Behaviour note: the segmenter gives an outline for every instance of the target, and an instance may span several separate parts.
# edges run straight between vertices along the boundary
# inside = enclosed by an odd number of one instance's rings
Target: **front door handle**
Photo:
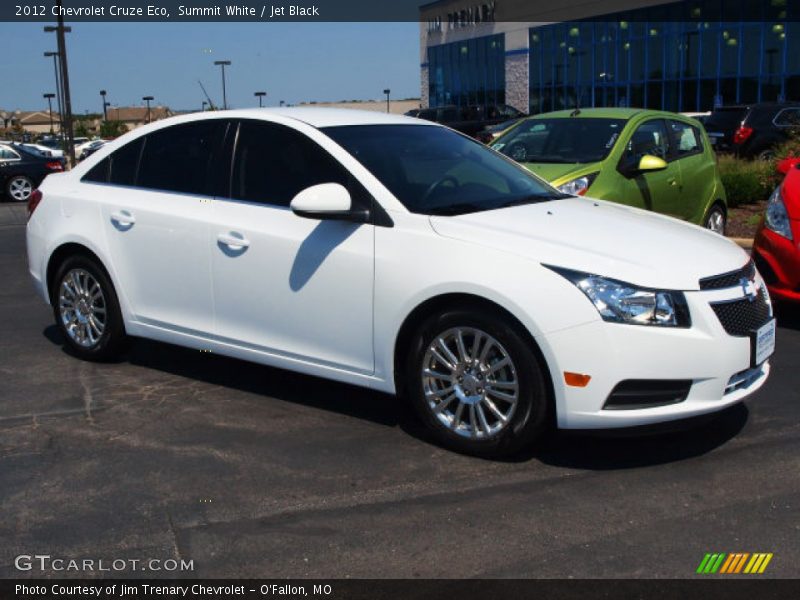
[[[250,243],[243,235],[237,232],[232,232],[228,233],[222,233],[218,234],[217,239],[219,243],[228,247],[233,250],[240,250],[249,247]]]
[[[110,217],[112,221],[121,225],[126,226],[130,226],[134,224],[136,220],[133,214],[126,210],[121,210],[111,214]]]
[[[667,180],[667,182],[672,186],[677,186],[678,184],[677,178],[672,177]]]

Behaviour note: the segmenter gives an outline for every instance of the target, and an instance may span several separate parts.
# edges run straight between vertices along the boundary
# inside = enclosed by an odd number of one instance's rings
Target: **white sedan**
[[[741,401],[766,382],[776,327],[766,286],[743,250],[718,235],[673,219],[611,203],[564,195],[509,159],[454,131],[426,121],[371,112],[309,108],[212,112],[163,120],[121,136],[68,173],[49,176],[31,199],[27,241],[30,272],[41,297],[51,304],[66,343],[81,359],[106,360],[120,353],[128,336],[145,337],[394,393],[411,401],[440,444],[485,457],[509,453],[532,441],[549,425],[577,429],[613,428],[653,424],[713,412]]]

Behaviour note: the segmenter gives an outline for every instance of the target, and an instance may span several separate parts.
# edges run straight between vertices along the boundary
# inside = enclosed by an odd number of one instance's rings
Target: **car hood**
[[[524,166],[540,177],[555,185],[560,185],[570,180],[590,173],[594,173],[600,170],[600,163],[523,163]]]
[[[728,272],[742,267],[748,260],[747,254],[733,242],[702,228],[657,214],[604,201],[585,198],[571,198],[456,216],[431,216],[430,221],[433,229],[442,236],[482,245],[525,257],[537,262],[609,277],[645,287],[679,290],[698,290],[701,278]]]

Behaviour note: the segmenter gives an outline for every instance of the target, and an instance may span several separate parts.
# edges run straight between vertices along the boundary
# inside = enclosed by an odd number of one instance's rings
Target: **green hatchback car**
[[[673,113],[639,109],[609,108],[591,108],[547,113],[525,119],[499,137],[490,146],[520,163],[562,191],[574,195],[586,195],[665,214],[703,226],[724,235],[727,218],[726,194],[719,173],[715,155],[702,125],[693,119]]]

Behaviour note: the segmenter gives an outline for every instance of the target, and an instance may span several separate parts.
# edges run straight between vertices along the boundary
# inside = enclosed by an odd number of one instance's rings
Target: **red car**
[[[779,300],[800,302],[800,157],[782,161],[777,168],[787,176],[770,197],[766,211],[755,237],[753,256],[760,273],[764,277],[773,300]]]

